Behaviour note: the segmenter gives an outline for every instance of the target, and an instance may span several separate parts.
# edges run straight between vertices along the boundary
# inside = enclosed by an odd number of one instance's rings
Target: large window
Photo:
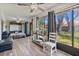
[[[21,26],[22,25],[11,24],[10,27],[10,31],[22,31]]]
[[[54,15],[56,16],[56,25],[57,25],[58,40],[57,41],[58,42],[58,46],[61,50],[64,50],[64,51],[71,53],[72,55],[79,55],[78,53],[79,53],[78,50],[79,50],[79,8],[77,7],[73,9],[70,9],[63,12],[58,13]],[[68,48],[68,50],[64,48]],[[70,51],[70,50],[72,50]],[[71,46],[71,47],[70,46]],[[61,48],[62,47],[62,48]],[[71,52],[72,51],[72,52]]]
[[[72,10],[68,10],[70,11],[66,11],[61,13],[56,14],[56,20],[57,28],[58,38],[58,42],[66,45],[72,46]]]
[[[79,8],[75,9],[74,10],[74,46],[75,48],[79,48]]]
[[[37,21],[37,22],[39,30],[40,33],[44,35],[44,17],[43,17],[41,18]]]

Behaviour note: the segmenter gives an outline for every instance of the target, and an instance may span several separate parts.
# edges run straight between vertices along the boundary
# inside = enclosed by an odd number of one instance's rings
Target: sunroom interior
[[[78,34],[79,30],[79,4],[77,3],[0,3],[0,56],[52,56],[50,55],[55,56],[78,56],[79,54],[79,35],[78,37],[79,33]]]

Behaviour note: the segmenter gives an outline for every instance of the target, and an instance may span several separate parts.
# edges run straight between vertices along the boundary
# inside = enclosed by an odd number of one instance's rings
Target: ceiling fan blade
[[[37,4],[38,5],[45,4],[43,3],[17,3],[18,6],[28,6]]]
[[[17,5],[22,6],[29,6],[33,4],[31,3],[17,3]]]
[[[44,3],[37,3],[38,5],[42,4],[46,4]]]
[[[42,11],[42,12],[46,11],[44,9],[38,6],[38,9]]]

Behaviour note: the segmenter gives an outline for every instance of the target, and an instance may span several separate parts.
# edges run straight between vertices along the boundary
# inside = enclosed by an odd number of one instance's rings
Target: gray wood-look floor
[[[13,49],[11,50],[5,51],[0,53],[0,56],[46,56],[46,54],[44,53],[42,48],[32,42],[31,39],[27,38],[21,38],[19,39],[15,39],[13,43]],[[66,53],[59,50],[57,52],[52,55],[57,56],[68,56],[70,55]]]

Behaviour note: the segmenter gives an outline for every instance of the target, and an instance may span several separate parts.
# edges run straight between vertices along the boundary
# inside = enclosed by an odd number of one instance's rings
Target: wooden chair
[[[56,42],[57,34],[52,32],[50,32],[49,35],[49,41],[43,43],[43,50],[44,52],[48,52],[49,54],[49,51],[51,56],[52,54],[52,53],[57,51],[57,46]]]

